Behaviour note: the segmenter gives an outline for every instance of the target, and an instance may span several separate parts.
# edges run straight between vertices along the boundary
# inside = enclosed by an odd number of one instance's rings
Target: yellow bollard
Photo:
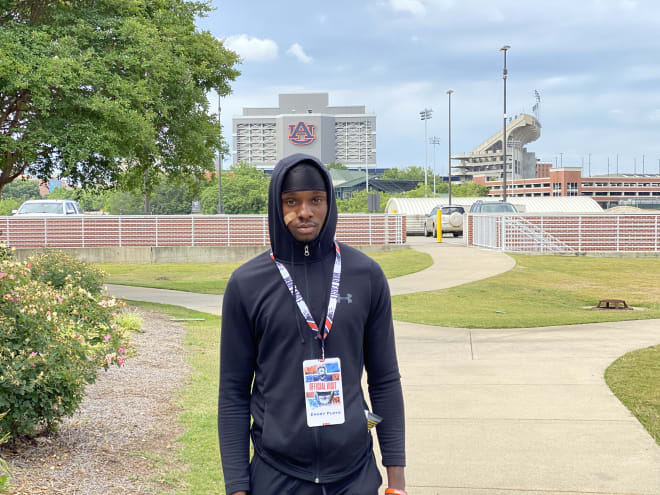
[[[437,242],[442,242],[442,222],[441,224],[442,215],[441,208],[436,209],[436,226],[437,238]]]

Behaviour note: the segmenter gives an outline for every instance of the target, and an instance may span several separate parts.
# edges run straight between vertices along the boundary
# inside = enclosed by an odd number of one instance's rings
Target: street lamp
[[[448,204],[451,205],[452,199],[452,191],[451,154],[451,95],[454,91],[450,89],[446,92],[448,95]]]
[[[439,137],[434,136],[430,138],[429,139],[429,143],[433,145],[434,152],[433,155],[433,192],[434,198],[436,195],[436,145],[440,145],[441,141]]]
[[[217,214],[223,214],[222,189],[222,166],[223,156],[222,149],[219,149],[218,154],[218,182],[219,190],[218,201]],[[218,118],[219,124],[221,121],[221,98],[218,92]]]
[[[507,172],[506,147],[506,122],[507,118],[506,101],[506,83],[507,77],[506,58],[507,50],[511,48],[508,44],[499,49],[504,53],[503,80],[503,139],[502,143],[503,153],[503,201],[507,201],[507,186],[506,182]]]
[[[425,158],[424,179],[424,183],[425,187],[424,196],[427,197],[426,189],[427,191],[427,170],[428,166],[427,145],[428,138],[427,135],[427,121],[431,119],[433,110],[425,108],[424,110],[419,112],[420,114],[420,119],[425,122],[425,137],[424,141],[425,145]]]

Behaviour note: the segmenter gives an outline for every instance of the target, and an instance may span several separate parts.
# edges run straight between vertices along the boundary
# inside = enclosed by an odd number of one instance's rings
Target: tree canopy
[[[0,7],[0,189],[25,172],[44,180],[54,175],[67,177],[73,184],[111,186],[121,182],[135,189],[145,188],[145,175],[150,183],[163,176],[198,176],[213,168],[214,153],[223,147],[217,115],[210,114],[206,93],[214,89],[222,97],[230,92],[229,83],[240,74],[235,68],[238,58],[208,32],[195,30],[195,18],[207,14],[210,1],[162,0],[153,3],[140,0],[7,0]]]
[[[270,177],[254,166],[244,162],[240,162],[222,175],[222,190],[223,214],[255,214],[267,212],[268,192]],[[219,188],[217,181],[213,181],[213,185],[204,189],[201,196],[202,213],[213,214],[217,213],[218,193]]]

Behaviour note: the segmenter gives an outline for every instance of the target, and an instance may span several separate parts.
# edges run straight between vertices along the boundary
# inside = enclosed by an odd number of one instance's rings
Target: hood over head
[[[332,181],[328,171],[317,158],[306,154],[294,154],[280,160],[274,170],[270,181],[268,203],[268,219],[271,249],[275,257],[283,261],[303,262],[320,259],[329,252],[334,250],[334,242],[337,219],[337,209]],[[285,186],[290,186],[291,179],[286,177],[289,170],[300,164],[308,165],[317,168],[323,180],[328,199],[328,212],[323,226],[317,238],[307,243],[297,241],[288,229],[284,222],[281,203],[281,195]],[[318,184],[316,180],[308,175],[302,174],[304,179],[312,184]],[[309,249],[309,256],[304,256],[305,244]],[[314,186],[313,190],[317,190],[318,186]]]

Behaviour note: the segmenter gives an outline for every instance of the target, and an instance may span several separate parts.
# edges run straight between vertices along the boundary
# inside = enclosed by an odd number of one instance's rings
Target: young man
[[[227,284],[223,305],[218,426],[226,494],[375,495],[382,481],[374,459],[371,434],[367,426],[367,405],[360,385],[363,369],[367,371],[369,393],[374,413],[384,419],[376,428],[388,479],[387,493],[405,494],[404,410],[395,347],[388,284],[381,269],[373,260],[349,246],[334,242],[337,214],[334,191],[329,173],[316,158],[298,153],[278,162],[270,183],[268,216],[271,250],[238,267]],[[255,449],[250,463],[250,436]]]

